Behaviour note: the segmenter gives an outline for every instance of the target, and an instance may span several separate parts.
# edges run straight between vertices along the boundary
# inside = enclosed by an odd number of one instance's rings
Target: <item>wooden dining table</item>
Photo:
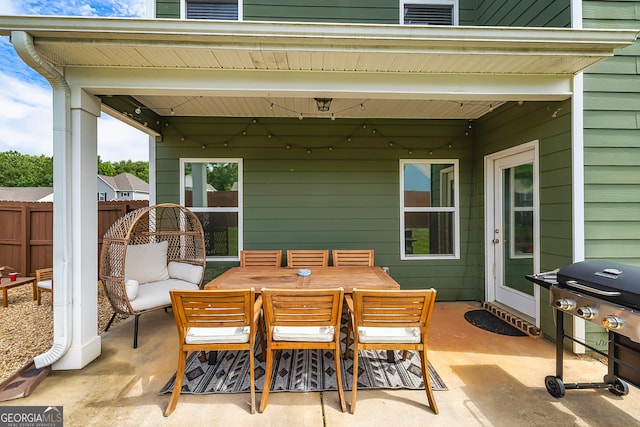
[[[308,276],[299,275],[299,271],[304,269],[284,267],[233,267],[206,284],[203,289],[239,289],[254,288],[256,293],[260,293],[262,288],[295,289],[317,289],[342,287],[345,294],[351,294],[354,288],[367,289],[399,289],[400,285],[379,266],[350,266],[310,267],[305,269],[311,271]],[[395,360],[393,351],[387,350],[387,359],[390,364]]]
[[[205,285],[203,289],[237,289],[254,287],[257,294],[263,288],[318,289],[343,287],[345,294],[351,294],[354,288],[371,289],[399,289],[400,285],[379,266],[347,266],[339,267],[332,266],[328,267],[309,267],[310,275],[299,275],[299,271],[304,269],[284,267],[235,267],[228,270]]]

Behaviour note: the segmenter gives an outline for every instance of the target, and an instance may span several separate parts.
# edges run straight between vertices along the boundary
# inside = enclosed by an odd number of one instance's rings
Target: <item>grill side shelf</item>
[[[557,281],[555,275],[539,275],[541,274],[535,275],[526,275],[525,278],[531,282],[541,286],[548,290],[552,285],[556,285]]]

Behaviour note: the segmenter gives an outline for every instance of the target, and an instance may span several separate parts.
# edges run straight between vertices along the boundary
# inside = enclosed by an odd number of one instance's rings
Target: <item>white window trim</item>
[[[400,200],[400,256],[401,260],[425,260],[460,259],[460,208],[459,195],[460,191],[459,170],[459,159],[400,159],[399,168],[400,182],[399,186]],[[454,182],[455,186],[454,195],[454,203],[453,210],[449,207],[414,208],[415,207],[405,208],[404,197],[404,168],[405,164],[452,164],[454,171]],[[454,222],[454,232],[453,241],[454,247],[453,254],[406,254],[405,249],[405,212],[453,212]]]
[[[187,207],[194,212],[236,212],[238,216],[238,254],[235,256],[227,256],[223,257],[217,256],[207,256],[207,262],[234,261],[239,261],[240,257],[240,251],[243,247],[243,158],[179,158],[179,188],[180,204],[185,206],[185,199],[184,195],[185,181],[184,171],[186,163],[238,163],[238,206],[234,208],[230,207],[208,207],[204,208],[200,207]]]
[[[415,4],[438,5],[453,5],[453,26],[459,26],[459,0],[400,0],[399,11],[399,21],[401,25],[404,25],[404,10],[405,4]]]
[[[180,19],[184,20],[185,18],[186,20],[186,1],[188,0],[180,0]],[[238,8],[238,21],[243,21],[243,0],[237,0]]]

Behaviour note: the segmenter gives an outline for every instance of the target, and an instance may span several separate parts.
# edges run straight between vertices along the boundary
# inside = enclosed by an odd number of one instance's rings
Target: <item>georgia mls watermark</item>
[[[63,427],[63,406],[0,406],[0,427]]]

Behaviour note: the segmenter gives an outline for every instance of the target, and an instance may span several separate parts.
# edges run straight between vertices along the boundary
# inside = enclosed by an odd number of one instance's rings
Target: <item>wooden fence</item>
[[[24,275],[34,275],[36,269],[53,266],[53,202],[22,202],[0,201],[0,265],[8,265]],[[131,211],[149,205],[147,200],[132,200],[130,201],[98,202],[98,257],[101,249],[102,238],[110,226],[119,218]]]

